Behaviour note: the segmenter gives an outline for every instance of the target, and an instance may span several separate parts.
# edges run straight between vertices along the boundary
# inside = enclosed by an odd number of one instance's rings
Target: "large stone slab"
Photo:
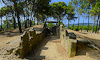
[[[70,57],[74,57],[76,54],[76,52],[77,40],[72,39],[68,39],[69,42],[67,43],[69,43],[68,48],[68,56]]]
[[[70,39],[76,39],[76,35],[72,32],[68,33]]]

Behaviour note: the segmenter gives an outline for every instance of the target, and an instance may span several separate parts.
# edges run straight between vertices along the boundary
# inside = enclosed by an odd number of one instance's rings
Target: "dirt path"
[[[75,31],[68,29],[67,28],[68,32],[73,32],[77,35],[83,36],[83,37],[87,39],[88,37],[88,41],[92,42],[98,46],[100,49],[100,34],[91,33],[85,32],[81,32]]]
[[[27,60],[98,60],[99,59],[100,55],[97,54],[97,53],[99,52],[95,50],[86,46],[84,46],[80,48],[77,49],[80,49],[76,52],[78,52],[77,56],[70,58],[67,56],[66,50],[63,46],[62,48],[61,40],[56,38],[56,36],[50,36],[46,38],[40,43],[42,44],[39,44],[35,49],[37,50],[32,50],[35,52],[33,53],[24,59]],[[99,56],[98,58],[93,54],[96,54]],[[84,49],[85,48],[87,49]],[[91,57],[92,56],[94,57]]]
[[[69,58],[67,55],[66,50],[63,46],[62,48],[61,40],[59,38],[58,40],[56,36],[49,36],[47,37],[43,40],[34,48],[32,53],[27,56],[23,59],[17,57],[17,56],[10,54],[12,55],[5,55],[5,56],[1,54],[6,53],[5,51],[7,51],[4,49],[12,47],[15,46],[13,47],[17,46],[18,43],[15,42],[17,42],[21,39],[20,38],[21,33],[20,35],[11,37],[6,37],[8,36],[2,35],[0,37],[0,60],[100,60],[100,52],[87,46],[85,46],[79,45],[77,49],[77,55],[75,57]],[[10,42],[9,44],[5,44],[9,42]],[[35,28],[37,27],[39,26],[35,26]],[[82,39],[81,37],[80,39]]]
[[[15,29],[10,31],[6,31],[2,33],[0,33],[0,60],[2,59],[3,60],[7,60],[9,57],[10,59],[9,60],[11,59],[12,54],[11,56],[11,54],[9,55],[7,52],[7,50],[11,50],[10,49],[18,47],[21,39],[21,35],[24,33],[19,33],[19,29],[17,28]],[[35,27],[33,28],[38,28],[42,29],[43,26],[41,25],[35,25],[35,26],[27,28],[28,29],[22,28],[22,30],[23,32],[29,30],[29,29]],[[8,54],[6,55],[5,56],[6,53]],[[13,58],[14,57],[12,57],[12,58]],[[15,60],[15,59],[14,58],[14,60]]]
[[[67,56],[66,50],[63,46],[62,48],[61,40],[56,38],[56,36],[49,36],[47,37],[38,44],[33,50],[32,54],[30,54],[26,57],[23,59],[18,58],[15,56],[10,56],[12,55],[9,56],[8,54],[8,58],[6,54],[2,59],[0,59],[1,60],[99,60],[100,58],[100,53],[99,55],[100,51],[99,53],[97,50],[90,48],[86,46],[80,46],[79,44],[78,48],[79,47],[77,52],[77,56],[70,58]]]

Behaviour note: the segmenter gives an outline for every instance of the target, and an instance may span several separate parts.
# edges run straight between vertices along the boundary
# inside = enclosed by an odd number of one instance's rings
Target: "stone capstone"
[[[70,39],[76,39],[76,35],[72,32],[68,33]]]

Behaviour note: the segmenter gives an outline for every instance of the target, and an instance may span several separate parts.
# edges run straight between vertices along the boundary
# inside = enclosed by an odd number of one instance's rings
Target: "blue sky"
[[[62,3],[62,1],[66,3],[68,6],[68,3],[72,0],[52,0],[51,3],[61,1]],[[64,17],[63,22],[64,24],[68,24],[68,20],[65,18]],[[80,15],[80,23],[83,23],[83,19]],[[88,21],[85,17],[84,19],[84,23],[88,23],[88,22]],[[75,19],[75,23],[76,25],[78,23],[78,19]],[[90,21],[89,22],[91,23],[93,23],[93,20],[90,18],[89,17]],[[71,24],[73,24],[74,23],[73,19],[70,23]],[[77,17],[78,15],[79,14],[74,15]],[[52,19],[54,18],[50,19],[50,20],[54,20]]]
[[[72,0],[51,0],[50,4],[51,3],[60,1],[63,2],[65,2],[68,6],[68,3]],[[68,21],[65,17],[63,20],[64,25],[65,24],[69,23],[68,22]],[[0,9],[2,6],[6,6],[2,3],[2,0],[0,0]],[[82,23],[83,22],[83,18],[81,16],[80,18],[80,23]],[[84,18],[84,23],[87,23],[88,21],[86,18]],[[75,25],[76,24],[78,23],[78,19],[75,19]],[[92,21],[91,17],[89,22],[92,23],[93,23],[93,19]],[[55,20],[52,18],[48,18],[48,20]],[[70,24],[73,24],[74,22],[74,21],[71,21]],[[21,21],[22,20],[25,18],[21,17]],[[79,14],[74,15],[77,17],[78,15]],[[5,17],[3,17],[3,20],[5,20]]]

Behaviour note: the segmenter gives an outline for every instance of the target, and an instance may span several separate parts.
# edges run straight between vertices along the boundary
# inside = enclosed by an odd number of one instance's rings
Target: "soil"
[[[24,58],[22,59],[23,58],[18,58],[18,56],[11,54],[5,55],[3,54],[7,53],[7,49],[11,48],[12,47],[14,48],[15,47],[20,43],[17,43],[21,40],[20,39],[22,32],[21,34],[19,33],[18,32],[18,29],[15,29],[15,30],[8,32],[7,32],[0,34],[0,60],[100,60],[100,51],[99,51],[87,46],[88,45],[81,45],[83,44],[77,45],[77,53],[75,57],[72,57],[70,58],[67,56],[66,49],[62,46],[60,38],[59,40],[56,36],[48,36],[41,41],[35,48],[34,46],[33,52],[28,55]],[[77,38],[77,40],[81,40],[84,38]],[[27,29],[23,29],[23,31],[30,29],[28,27]],[[38,27],[40,28],[41,26],[39,27],[39,25],[34,27]],[[73,32],[70,30],[68,30],[68,32]],[[10,33],[12,32],[17,32],[17,33]],[[6,36],[10,34],[12,36]],[[90,35],[93,36],[94,36],[94,34]],[[86,35],[87,37],[87,34],[83,34]],[[88,37],[90,37],[89,34]],[[78,33],[81,34],[83,33]]]

